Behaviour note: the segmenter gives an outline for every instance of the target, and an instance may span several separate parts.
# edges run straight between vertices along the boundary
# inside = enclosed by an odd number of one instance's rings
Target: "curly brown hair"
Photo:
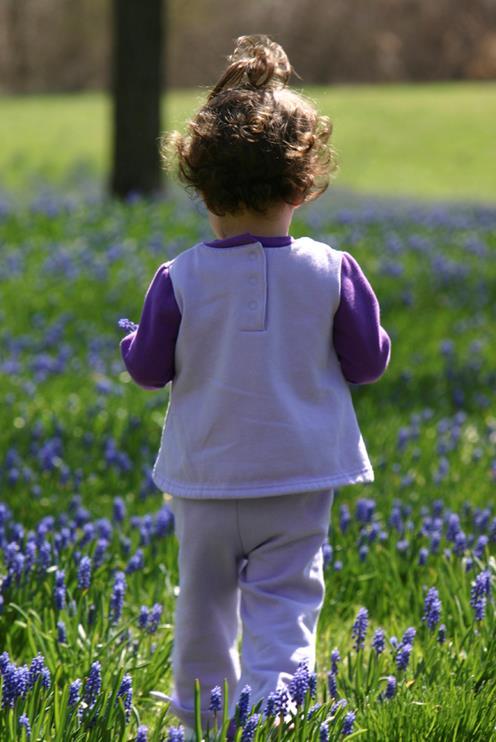
[[[311,201],[321,195],[328,185],[331,174],[337,168],[334,150],[329,143],[333,126],[328,117],[319,115],[311,101],[302,95],[286,87],[292,68],[282,47],[263,34],[238,37],[234,52],[228,59],[229,65],[209,94],[206,102],[188,123],[187,134],[173,132],[162,136],[161,153],[166,169],[176,172],[180,180],[202,198],[210,211],[220,216],[248,209],[263,213],[272,205],[282,201],[292,204]]]

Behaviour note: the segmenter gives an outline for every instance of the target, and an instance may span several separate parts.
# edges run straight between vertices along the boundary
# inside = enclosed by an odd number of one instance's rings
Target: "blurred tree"
[[[158,192],[161,186],[161,174],[158,141],[160,133],[160,104],[162,56],[162,0],[113,0],[113,31],[114,37],[112,79],[113,109],[113,157],[110,189],[113,195],[123,198],[134,192],[149,194]]]

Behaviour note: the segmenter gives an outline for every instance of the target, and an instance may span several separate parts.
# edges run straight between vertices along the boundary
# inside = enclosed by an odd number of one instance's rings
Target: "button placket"
[[[242,292],[242,307],[243,325],[241,329],[251,331],[259,331],[265,329],[266,285],[266,257],[263,245],[251,246],[247,253],[249,268],[248,274],[245,279],[246,283],[246,290]]]

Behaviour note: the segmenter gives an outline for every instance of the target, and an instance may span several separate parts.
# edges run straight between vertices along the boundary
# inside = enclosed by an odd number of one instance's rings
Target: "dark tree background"
[[[113,149],[110,188],[113,195],[123,198],[134,192],[152,194],[159,191],[161,186],[161,172],[158,145],[160,133],[160,97],[162,89],[162,51],[163,25],[162,0],[113,0],[113,47],[112,70],[113,124]]]

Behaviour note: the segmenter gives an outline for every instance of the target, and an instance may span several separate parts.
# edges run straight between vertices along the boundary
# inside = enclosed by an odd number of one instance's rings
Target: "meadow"
[[[138,322],[144,292],[158,265],[210,235],[202,209],[174,188],[163,198],[116,203],[101,194],[103,128],[87,115],[90,98],[58,101],[67,113],[65,141],[54,139],[50,154],[43,145],[23,146],[35,124],[42,142],[55,134],[41,120],[61,121],[50,99],[3,100],[3,111],[33,107],[16,131],[9,127],[9,153],[2,153],[5,178],[0,203],[0,395],[3,413],[0,434],[0,740],[182,740],[180,723],[168,710],[174,607],[178,586],[173,514],[150,478],[167,404],[168,389],[149,393],[132,384],[119,356],[120,317]],[[489,119],[481,115],[473,127],[462,94],[456,107],[468,141],[432,136],[428,173],[412,149],[401,160],[402,173],[412,173],[414,197],[387,200],[334,187],[316,203],[297,212],[292,235],[310,234],[354,255],[363,267],[380,300],[382,322],[392,338],[392,359],[387,373],[377,384],[350,387],[376,477],[374,483],[338,489],[327,541],[323,544],[327,597],[319,621],[316,673],[300,668],[287,691],[298,709],[291,722],[272,727],[276,716],[283,716],[287,698],[278,694],[253,709],[248,690],[238,701],[236,740],[400,740],[496,740],[496,617],[494,597],[496,577],[496,364],[494,310],[496,299],[496,214],[493,151],[477,143],[474,128],[489,132]],[[392,159],[373,169],[366,184],[343,170],[337,183],[372,193],[408,193],[402,177],[397,188],[385,174],[400,159],[392,144],[401,134],[392,123],[388,131]],[[218,716],[215,730],[198,730],[198,739],[225,740],[226,688],[206,689]],[[385,109],[400,113],[416,89],[376,90],[377,123]],[[328,92],[347,104],[351,121],[355,90]],[[454,160],[452,146],[471,148],[474,160]],[[189,99],[173,98],[179,120],[194,96]],[[347,163],[354,149],[351,134],[340,150]],[[87,163],[67,177],[69,158]],[[455,165],[467,175],[463,183],[449,174]],[[356,122],[355,145],[365,147]],[[467,86],[466,95],[475,97],[478,86]],[[494,88],[481,86],[490,96],[494,106]]]

